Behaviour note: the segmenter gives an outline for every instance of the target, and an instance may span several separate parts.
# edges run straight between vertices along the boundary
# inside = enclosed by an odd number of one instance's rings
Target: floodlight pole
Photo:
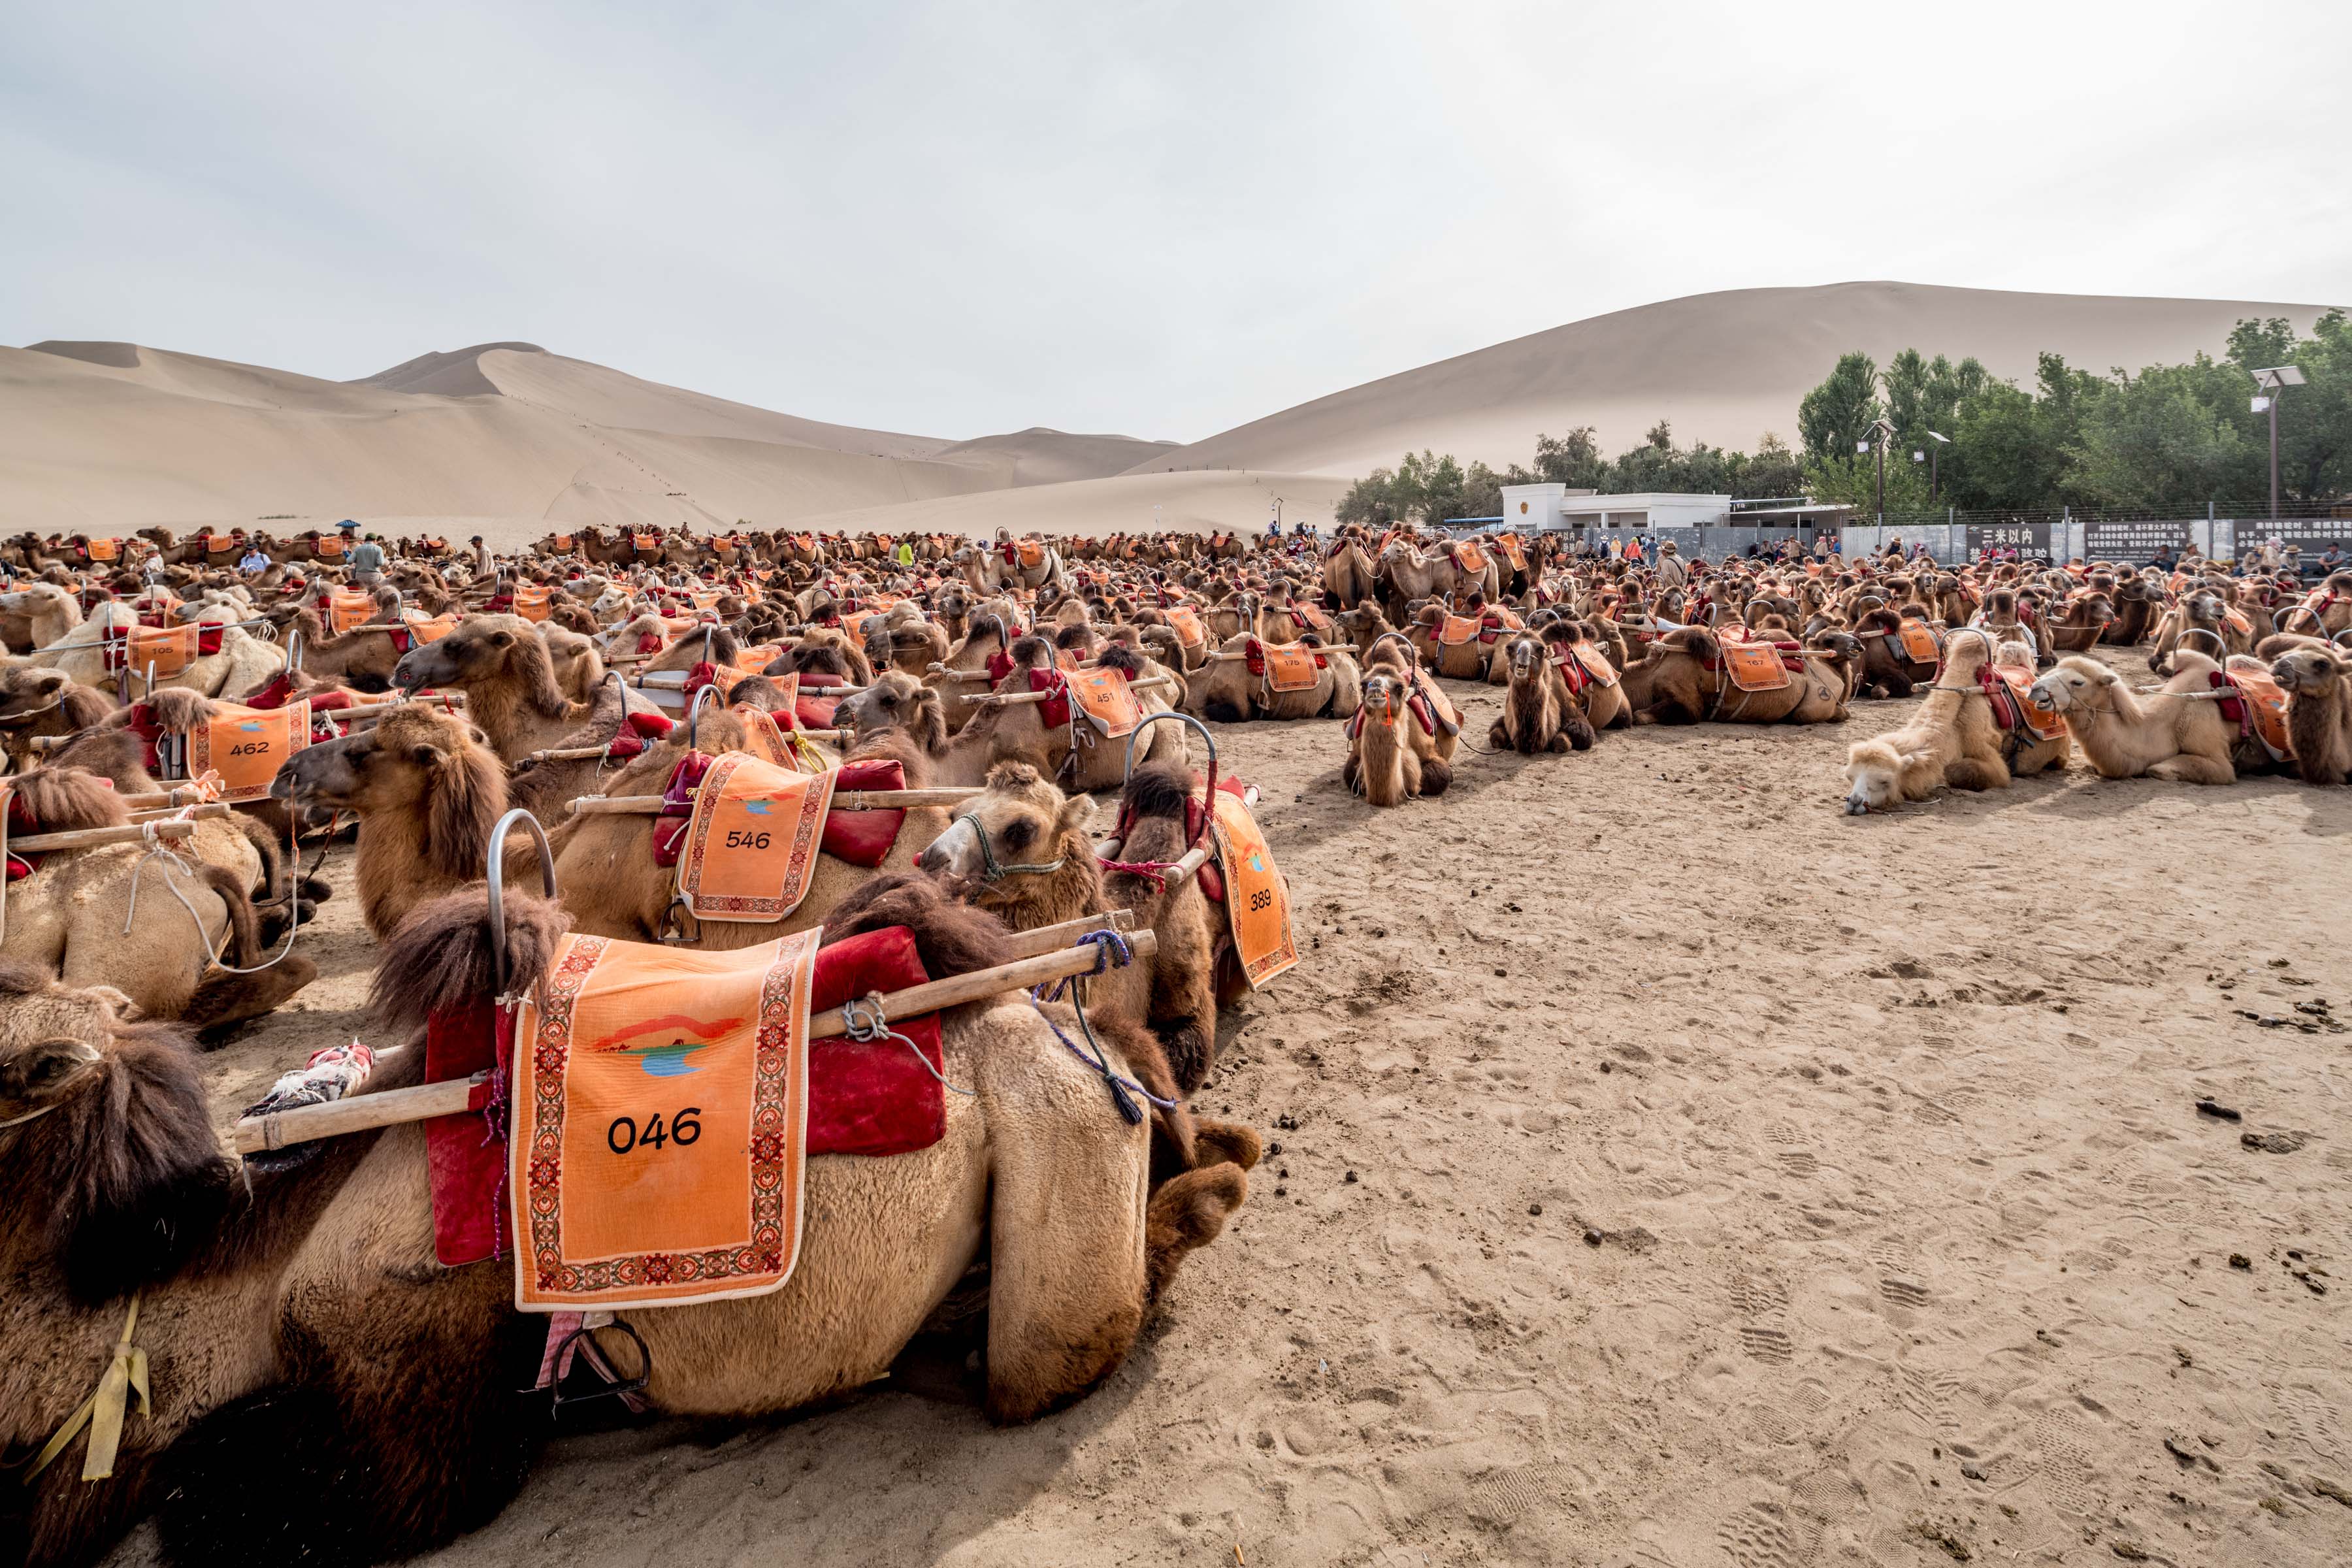
[[[2268,405],[2270,472],[2269,516],[2274,523],[2278,516],[2280,485],[2279,477],[2278,407],[2283,386],[2273,386],[2267,400]]]

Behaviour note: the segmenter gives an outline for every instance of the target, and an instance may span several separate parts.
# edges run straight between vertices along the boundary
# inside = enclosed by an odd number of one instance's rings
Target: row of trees
[[[2287,499],[2311,502],[2352,493],[2352,318],[2332,310],[2304,337],[2284,319],[2239,321],[2219,360],[2201,353],[2189,363],[2093,374],[2043,353],[2031,391],[1992,376],[1979,361],[1902,351],[1882,369],[1866,353],[1846,353],[1797,408],[1798,451],[1768,432],[1753,454],[1676,442],[1664,419],[1630,449],[1604,458],[1593,426],[1538,437],[1532,465],[1501,470],[1425,450],[1356,482],[1336,509],[1337,520],[1377,525],[1498,516],[1503,485],[1551,481],[1608,493],[1695,492],[1759,498],[1805,495],[1869,510],[1875,503],[1876,459],[1855,451],[1882,417],[1896,429],[1887,460],[1885,503],[1890,513],[1951,506],[1969,510],[2137,510],[2188,516],[2217,502],[2241,507],[2268,495],[2268,423],[2251,409],[2252,369],[2296,364],[2308,383],[2285,394],[2280,427],[2282,492]],[[1930,496],[1930,466],[1910,457],[1932,445],[1931,430],[1950,439],[1937,446],[1939,493]]]
[[[2191,515],[2211,503],[2239,510],[2268,496],[2268,422],[2252,407],[2253,370],[2294,363],[2308,383],[2285,393],[2280,421],[2280,483],[2284,500],[2318,502],[2352,492],[2352,318],[2332,310],[2304,337],[2284,319],[2239,321],[2219,360],[2200,353],[2189,363],[2097,374],[2070,366],[2059,354],[2042,353],[2032,390],[1992,377],[1972,358],[1955,364],[1906,349],[1882,371],[1866,354],[1847,353],[1800,405],[1799,426],[1809,489],[1822,499],[1873,505],[1876,459],[1855,451],[1881,416],[1897,430],[1887,458],[1886,507],[1891,513],[1942,505],[1974,510],[2054,510],[2067,507]],[[1940,495],[1930,500],[1928,467],[1910,458],[1931,443],[1931,430],[1951,438],[1939,451]]]

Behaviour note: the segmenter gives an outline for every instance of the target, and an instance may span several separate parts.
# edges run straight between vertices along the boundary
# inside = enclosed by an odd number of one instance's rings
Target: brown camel
[[[1115,867],[1102,866],[1086,829],[1095,808],[1087,795],[1064,793],[1024,763],[1004,763],[991,770],[985,789],[920,856],[921,869],[967,889],[970,900],[1017,930],[1036,929],[1119,907],[1132,911],[1135,929],[1150,929],[1158,938],[1156,955],[1091,980],[1087,1000],[1092,1016],[1124,1018],[1151,1030],[1163,1052],[1169,1087],[1143,1080],[1164,1099],[1192,1094],[1207,1079],[1216,1048],[1215,940],[1219,927],[1194,876],[1169,889],[1154,872],[1118,869],[1118,866],[1158,867],[1178,861],[1187,851],[1190,773],[1172,762],[1140,765],[1123,791],[1119,820],[1125,830]]]
[[[2283,652],[2271,665],[2272,677],[2288,696],[2287,721],[2290,743],[2298,777],[2308,783],[2331,785],[2352,783],[2352,658],[2326,645],[2316,644]]]
[[[490,830],[509,804],[505,772],[479,730],[461,719],[419,702],[394,710],[370,727],[299,752],[281,767],[270,793],[299,811],[352,811],[359,818],[356,880],[363,918],[373,936],[386,941],[416,906],[484,876]]]
[[[1365,674],[1362,701],[1348,726],[1349,754],[1342,766],[1342,781],[1352,793],[1360,793],[1374,806],[1402,805],[1408,798],[1443,794],[1452,782],[1449,765],[1420,751],[1413,742],[1417,716],[1410,710],[1413,692],[1411,675],[1388,661],[1375,662]]]
[[[253,889],[267,887],[270,868],[242,825],[233,818],[203,820],[161,852],[136,842],[49,852],[28,876],[9,884],[0,955],[55,976],[68,985],[111,985],[150,1017],[177,1019],[196,1030],[233,1023],[268,1012],[317,977],[317,967],[305,956],[289,952],[271,963],[252,903]],[[53,763],[11,780],[18,799],[44,833],[123,825],[130,816],[117,792],[81,768]]]
[[[89,1024],[60,1040],[42,1016],[29,1050],[0,1034],[0,1083],[27,1082],[28,1121],[12,1147],[8,1255],[12,1320],[38,1329],[0,1373],[9,1449],[22,1452],[66,1416],[123,1324],[123,1298],[142,1290],[140,1342],[159,1342],[157,1411],[131,1423],[112,1485],[89,1488],[61,1465],[44,1476],[21,1513],[47,1561],[91,1561],[151,1502],[175,1561],[224,1561],[266,1513],[276,1542],[303,1559],[360,1563],[416,1554],[488,1521],[520,1486],[546,1419],[546,1402],[513,1394],[537,1363],[547,1321],[516,1313],[509,1265],[450,1269],[435,1264],[425,1133],[416,1123],[331,1142],[306,1167],[244,1179],[216,1154],[200,1083],[181,1050]],[[976,1268],[985,1279],[987,1410],[999,1421],[1026,1420],[1081,1396],[1117,1367],[1188,1252],[1213,1240],[1244,1195],[1257,1141],[1243,1127],[1202,1142],[1227,1157],[1150,1186],[1148,1132],[1118,1115],[1094,1069],[1073,1059],[1027,1003],[989,1000],[941,1015],[945,1077],[972,1095],[945,1097],[945,1136],[929,1148],[885,1159],[821,1156],[806,1164],[806,1228],[791,1280],[760,1299],[632,1315],[651,1364],[646,1397],[676,1415],[761,1418],[875,1380]],[[422,1022],[435,1010],[478,1006],[490,966],[481,894],[457,894],[418,913],[377,973],[379,1014],[411,1047],[377,1071],[378,1088],[414,1082]],[[903,888],[870,923],[908,925],[934,978],[992,963],[1003,953],[1001,926]],[[507,944],[518,986],[536,984],[562,919],[544,901],[509,893]],[[283,1497],[332,1493],[335,1509],[287,1510]],[[1117,1035],[1105,1041],[1113,1071],[1129,1071]],[[610,1332],[604,1349],[625,1365],[633,1350]],[[829,939],[870,929],[851,920]]]
[[[74,680],[62,670],[35,667],[0,668],[0,747],[5,747],[9,772],[23,772],[34,766],[39,760],[30,743],[36,737],[51,738],[72,735],[103,721],[113,709],[103,694]]]
[[[1528,755],[1588,750],[1594,744],[1595,732],[1580,707],[1569,699],[1561,673],[1547,655],[1546,644],[1536,636],[1523,632],[1512,637],[1503,650],[1509,680],[1503,711],[1490,728],[1488,744]]]
[[[1648,647],[1644,658],[1626,668],[1622,679],[1638,721],[1772,723],[1843,722],[1847,717],[1851,678],[1859,660],[1858,645],[1854,653],[1810,647],[1794,653],[1803,668],[1787,671],[1787,683],[1777,689],[1742,690],[1733,681],[1716,634],[1696,626],[1672,631]]]
[[[467,692],[468,717],[484,731],[501,761],[509,766],[536,751],[556,745],[588,717],[588,705],[569,700],[557,682],[548,647],[533,623],[508,615],[470,616],[445,638],[413,647],[397,665],[393,682],[405,691],[445,688]]]
[[[1942,675],[1929,688],[1925,700],[1898,729],[1851,746],[1845,772],[1850,784],[1843,807],[1849,815],[1862,815],[1906,802],[1924,800],[1944,787],[1980,791],[2007,788],[2012,779],[2063,763],[2069,744],[2064,736],[2047,742],[2025,730],[2002,723],[1995,716],[1985,676],[1997,653],[2012,668],[2030,673],[2033,666],[2031,647],[2021,642],[2000,644],[1998,651],[1990,637],[1962,632],[1951,637]]]
[[[2135,694],[2119,672],[2086,656],[2066,656],[2033,685],[2036,700],[2060,712],[2088,763],[2103,777],[2112,779],[2144,776],[2205,785],[2234,783],[2237,772],[2231,759],[2235,727],[2225,725],[2215,701],[2203,698],[2218,662],[2184,650],[2175,656],[2180,668],[2159,692],[2143,697]]]
[[[290,658],[299,658],[299,668],[320,679],[371,693],[386,691],[408,639],[400,627],[362,626],[339,637],[329,635],[315,610],[306,607],[294,613],[287,637]],[[293,634],[299,633],[299,653],[293,650]]]

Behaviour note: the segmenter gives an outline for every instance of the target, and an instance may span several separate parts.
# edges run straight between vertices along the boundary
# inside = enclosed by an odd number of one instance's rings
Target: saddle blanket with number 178
[[[819,931],[812,931],[742,950],[707,952],[570,934],[561,940],[541,984],[521,1007],[516,1028],[509,1180],[520,1310],[539,1312],[646,1308],[765,1295],[789,1279],[799,1248],[809,1100],[809,1016]]]

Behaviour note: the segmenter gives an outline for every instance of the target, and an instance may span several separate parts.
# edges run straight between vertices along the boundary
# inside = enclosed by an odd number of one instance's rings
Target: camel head
[[[409,693],[425,688],[471,689],[509,679],[520,687],[527,699],[541,711],[558,715],[565,710],[565,700],[555,682],[550,653],[536,626],[518,616],[470,616],[447,636],[435,642],[418,644],[402,658],[392,675],[392,685]]]
[[[1541,677],[1547,662],[1545,646],[1536,636],[1524,633],[1515,636],[1506,650],[1505,656],[1512,685],[1516,686],[1534,681]]]
[[[1094,850],[1085,830],[1096,809],[1091,795],[1066,795],[1028,763],[1001,762],[990,770],[982,792],[919,858],[917,866],[927,874],[971,888],[973,902],[992,910],[1018,906],[1043,886],[1036,879],[1062,870],[1076,855],[1092,858]]]
[[[2071,655],[2060,658],[2055,666],[2035,681],[2032,689],[2036,702],[2059,712],[2096,709],[2113,705],[2101,696],[2108,689],[2121,687],[2121,676],[2105,665],[2085,656]],[[1957,649],[1960,641],[1956,637],[1953,647]]]
[[[2297,698],[2321,701],[2332,693],[2337,683],[2352,676],[2352,663],[2339,651],[2315,644],[2290,649],[2273,661],[2270,673],[2282,689]]]
[[[841,700],[835,707],[835,723],[857,731],[861,741],[885,730],[897,729],[912,738],[927,752],[935,752],[946,744],[945,704],[940,692],[902,670],[887,668],[862,690]]]
[[[1874,810],[1885,810],[1901,801],[1905,758],[1885,736],[1855,743],[1850,749],[1846,771],[1850,787],[1843,806],[1846,815],[1862,816]]]
[[[303,750],[286,762],[271,784],[271,796],[303,809],[352,810],[364,818],[377,813],[406,813],[418,816],[424,850],[442,869],[453,875],[480,871],[480,846],[507,803],[506,773],[481,731],[461,719],[419,703],[394,710],[371,727]]]
[[[79,685],[63,670],[37,667],[0,668],[0,731],[17,728],[51,710],[63,712],[76,729],[86,728],[103,718],[110,706],[98,692]],[[87,693],[87,700],[76,703],[76,695]]]

